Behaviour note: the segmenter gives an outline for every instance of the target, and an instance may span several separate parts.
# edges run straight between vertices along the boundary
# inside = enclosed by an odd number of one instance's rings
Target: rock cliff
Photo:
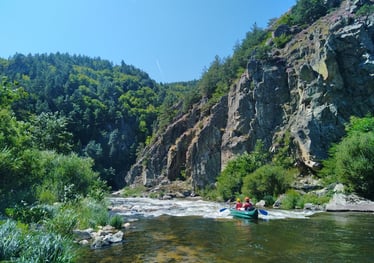
[[[307,168],[312,171],[320,168],[322,160],[326,158],[331,144],[339,141],[344,134],[344,126],[352,115],[361,117],[369,113],[374,114],[374,14],[362,18],[355,14],[360,4],[373,1],[342,1],[340,6],[308,27],[302,30],[285,30],[292,35],[292,39],[282,48],[272,48],[271,58],[266,60],[250,59],[245,73],[232,85],[228,94],[212,107],[208,107],[203,101],[183,116],[169,125],[151,146],[146,148],[142,156],[128,173],[125,179],[127,184],[140,184],[152,186],[180,179],[187,179],[195,189],[200,189],[214,184],[217,176],[228,161],[236,155],[252,151],[257,140],[262,140],[269,151],[275,154],[280,150],[286,148],[297,164]]]

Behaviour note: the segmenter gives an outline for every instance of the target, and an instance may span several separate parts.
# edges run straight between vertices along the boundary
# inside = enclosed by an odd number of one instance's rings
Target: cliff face
[[[229,93],[210,109],[205,109],[204,103],[197,105],[188,113],[170,125],[154,144],[145,150],[144,154],[126,175],[126,184],[141,184],[150,186],[159,184],[166,180],[170,181],[188,178],[194,188],[203,188],[215,183],[216,177],[230,159],[236,155],[253,150],[256,141],[260,139],[272,153],[276,153],[282,148],[287,147],[297,162],[312,169],[319,169],[322,160],[326,158],[331,144],[339,141],[344,134],[344,126],[352,115],[361,117],[369,113],[374,114],[374,14],[364,18],[355,16],[355,12],[362,1],[343,1],[340,7],[293,36],[292,40],[283,49],[274,49],[271,58],[265,61],[249,60],[246,73],[232,86]]]

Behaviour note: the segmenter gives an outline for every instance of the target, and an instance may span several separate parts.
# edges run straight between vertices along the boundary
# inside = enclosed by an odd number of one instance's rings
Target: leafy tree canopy
[[[373,175],[374,171],[374,118],[370,116],[362,118],[352,117],[349,124],[346,126],[347,136],[342,139],[341,142],[333,146],[330,151],[330,156],[324,163],[324,167],[320,174],[328,182],[334,182],[338,181],[343,183],[348,187],[348,191],[356,192],[362,196],[372,199],[374,199],[373,188],[374,190],[374,179]]]

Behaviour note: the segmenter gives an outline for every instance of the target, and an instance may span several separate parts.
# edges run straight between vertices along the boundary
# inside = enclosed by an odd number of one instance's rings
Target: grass
[[[109,224],[113,227],[117,229],[121,229],[124,222],[124,220],[123,216],[121,216],[117,214],[116,214],[112,216],[111,216],[109,220]]]
[[[12,218],[5,221],[0,221],[0,262],[62,262],[66,263],[73,262],[77,262],[77,251],[72,239],[72,234],[74,229],[78,228],[82,229],[90,227],[94,228],[100,225],[103,226],[109,223],[120,230],[124,220],[121,216],[114,216],[110,218],[107,208],[107,204],[103,201],[98,201],[91,198],[83,198],[72,202],[62,203],[53,207],[47,217],[44,213],[40,213],[41,209],[30,206],[22,206],[22,209],[11,209],[9,214]],[[21,223],[23,219],[25,223]]]
[[[49,232],[45,233],[35,228],[24,232],[24,227],[21,226],[14,221],[10,220],[7,220],[0,225],[0,262],[25,262],[29,263],[38,262],[62,262],[66,263],[73,262],[76,255],[73,246],[72,240],[59,234]]]
[[[122,196],[125,197],[138,197],[142,196],[146,189],[146,187],[142,186],[138,186],[134,187],[125,187],[123,190]]]

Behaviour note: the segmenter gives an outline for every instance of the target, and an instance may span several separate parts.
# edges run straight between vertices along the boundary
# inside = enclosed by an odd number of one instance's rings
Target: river
[[[87,263],[128,262],[265,262],[374,262],[374,213],[329,213],[323,212],[315,213],[308,211],[289,211],[269,209],[267,216],[261,215],[259,219],[254,221],[232,218],[227,210],[220,212],[223,208],[227,208],[227,204],[193,200],[170,200],[164,201],[145,198],[113,198],[111,200],[115,212],[123,216],[132,225],[125,232],[126,240],[122,243],[108,248],[93,250],[87,247],[82,249],[81,256]]]

